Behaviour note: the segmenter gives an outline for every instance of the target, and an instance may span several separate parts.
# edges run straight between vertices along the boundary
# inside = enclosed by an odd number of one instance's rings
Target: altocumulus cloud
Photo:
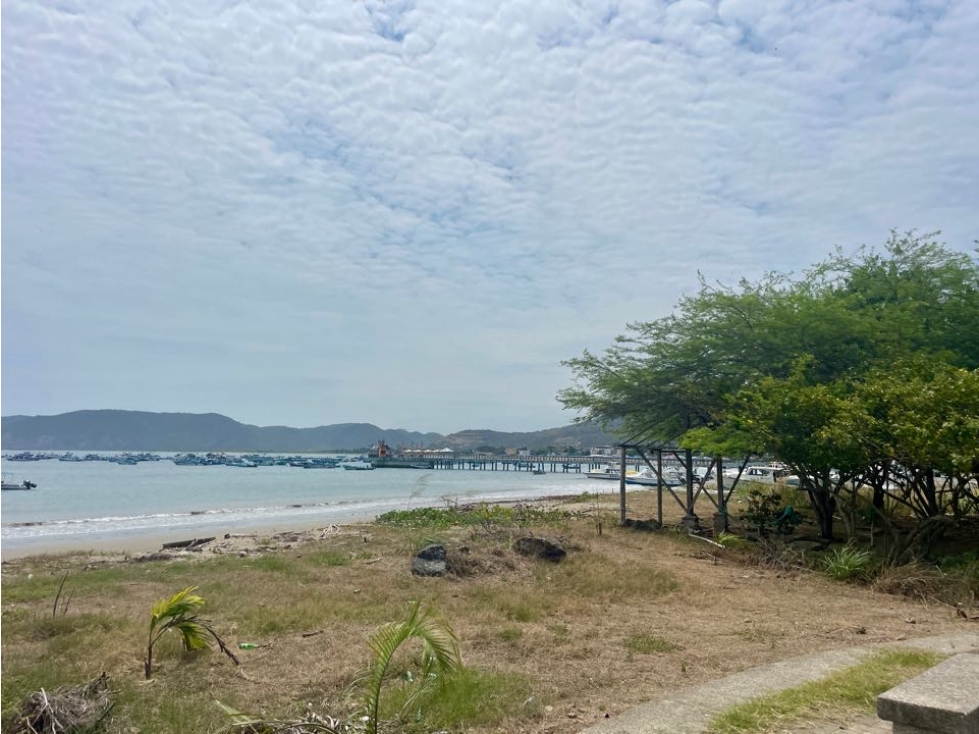
[[[626,321],[663,315],[695,282],[696,271],[726,281],[774,270],[797,271],[837,246],[881,242],[890,228],[942,228],[949,244],[966,249],[976,232],[979,108],[979,4],[970,0],[829,2],[770,0],[482,3],[459,0],[303,2],[5,0],[3,7],[3,411],[41,413],[96,407],[223,412],[248,422],[305,425],[355,420],[441,431],[470,427],[532,429],[566,422],[553,396],[569,379],[559,360],[608,344]]]

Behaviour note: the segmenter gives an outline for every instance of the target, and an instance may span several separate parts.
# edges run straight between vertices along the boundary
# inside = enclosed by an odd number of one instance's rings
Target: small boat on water
[[[350,460],[341,463],[340,466],[345,470],[352,470],[357,471],[372,470],[375,468],[372,462],[363,460]]]
[[[600,470],[585,472],[585,476],[590,479],[601,479],[616,480],[620,479],[620,468],[610,464]],[[628,481],[631,477],[635,476],[639,473],[633,470],[626,471],[626,480]]]
[[[20,483],[9,480],[7,476],[4,475],[0,481],[0,489],[5,490],[30,490],[36,488],[36,483],[26,480]]]

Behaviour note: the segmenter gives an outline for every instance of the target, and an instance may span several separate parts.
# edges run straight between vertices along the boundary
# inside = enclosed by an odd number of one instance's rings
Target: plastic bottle
[[[246,650],[254,650],[257,646],[256,644],[247,642],[242,642],[237,646],[241,649]]]

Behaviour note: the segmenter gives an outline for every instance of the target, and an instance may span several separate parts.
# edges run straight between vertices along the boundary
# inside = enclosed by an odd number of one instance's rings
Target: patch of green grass
[[[536,591],[524,590],[516,588],[475,587],[471,592],[471,598],[479,607],[493,610],[501,614],[508,621],[525,623],[538,621],[552,609],[552,601]]]
[[[632,598],[638,596],[649,598],[664,596],[677,588],[678,584],[673,574],[659,570],[650,565],[629,565],[618,563],[601,554],[571,555],[557,567],[543,566],[537,571],[538,577],[567,589],[581,596],[591,598]]]
[[[315,567],[340,567],[349,565],[351,561],[347,554],[331,549],[322,549],[304,556],[306,563]]]
[[[118,621],[101,614],[84,614],[80,615],[69,615],[54,617],[42,617],[30,623],[30,630],[31,640],[40,641],[77,633],[82,633],[89,636],[98,632],[109,632],[118,626]]]
[[[177,666],[170,666],[167,671],[169,683],[156,686],[151,690],[140,690],[139,685],[124,679],[112,679],[115,704],[111,717],[120,718],[126,723],[121,730],[141,732],[145,734],[163,734],[167,732],[201,732],[216,731],[224,722],[220,710],[215,706],[212,691],[200,688],[199,681],[195,679],[200,673],[192,668],[182,669]]]
[[[541,509],[524,506],[510,506],[506,507],[481,503],[476,505],[442,507],[428,507],[405,510],[397,510],[382,514],[377,519],[377,523],[394,527],[439,529],[493,525],[501,525],[523,527],[533,525],[562,523],[570,519],[571,514],[565,511],[553,509]]]
[[[262,639],[270,636],[308,631],[325,627],[333,623],[380,624],[397,615],[400,609],[397,601],[392,598],[368,594],[348,595],[336,595],[303,587],[300,594],[283,591],[280,603],[241,604],[234,616],[241,637]]]
[[[752,734],[770,731],[787,723],[819,715],[825,711],[837,712],[843,709],[871,713],[875,710],[877,696],[939,662],[942,656],[932,653],[916,651],[891,650],[878,653],[858,665],[837,672],[820,680],[812,681],[801,686],[758,698],[736,706],[713,718],[707,730],[712,734]]]
[[[519,628],[506,628],[499,631],[497,635],[500,639],[506,642],[512,642],[520,639],[523,635],[523,630]]]
[[[833,550],[826,555],[822,562],[823,571],[832,578],[839,581],[866,580],[870,578],[876,566],[875,560],[872,554],[866,550],[847,545]]]
[[[254,569],[263,571],[288,575],[294,575],[300,571],[292,560],[279,554],[272,554],[270,553],[257,556],[250,560],[248,565]]]
[[[625,641],[625,647],[631,652],[644,654],[665,653],[672,652],[680,648],[678,646],[659,636],[649,633],[639,633],[630,636]]]
[[[439,730],[462,731],[470,727],[488,727],[515,720],[535,718],[541,715],[543,703],[534,696],[530,680],[523,675],[512,673],[505,674],[469,668],[463,668],[445,681],[443,688],[435,687],[425,695],[408,711],[404,712],[403,723],[395,730],[406,734]],[[409,685],[387,691],[385,706],[388,717],[394,716],[401,708],[411,689]]]
[[[131,569],[120,567],[90,569],[71,574],[65,582],[61,599],[62,603],[69,593],[73,598],[71,604],[75,604],[79,598],[89,591],[101,592],[107,587],[131,580],[143,580]],[[4,583],[4,602],[8,604],[49,599],[53,605],[64,575],[61,571],[34,574],[32,578],[20,578],[17,583]],[[40,556],[40,560],[48,559],[48,556]]]
[[[570,629],[564,624],[557,624],[555,625],[548,625],[547,628],[555,637],[556,641],[561,643],[568,642],[571,637]]]
[[[544,606],[537,600],[531,597],[525,597],[523,598],[503,601],[499,606],[508,620],[518,622],[535,622],[539,621],[545,611]]]

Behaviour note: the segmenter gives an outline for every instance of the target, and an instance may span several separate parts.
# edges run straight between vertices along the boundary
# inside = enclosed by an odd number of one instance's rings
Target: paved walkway
[[[892,734],[892,723],[870,716],[865,716],[854,720],[849,720],[842,723],[830,723],[824,722],[808,726],[802,725],[798,728],[787,730],[791,734]]]
[[[837,670],[857,664],[874,651],[882,648],[915,649],[951,654],[970,651],[979,653],[979,633],[924,638],[803,656],[745,671],[698,687],[682,690],[660,700],[641,705],[584,730],[581,734],[702,734],[711,718],[732,706],[759,696],[799,686],[806,682],[824,677]],[[842,721],[803,722],[792,728],[784,730],[784,734],[891,734],[891,725],[870,716]]]

